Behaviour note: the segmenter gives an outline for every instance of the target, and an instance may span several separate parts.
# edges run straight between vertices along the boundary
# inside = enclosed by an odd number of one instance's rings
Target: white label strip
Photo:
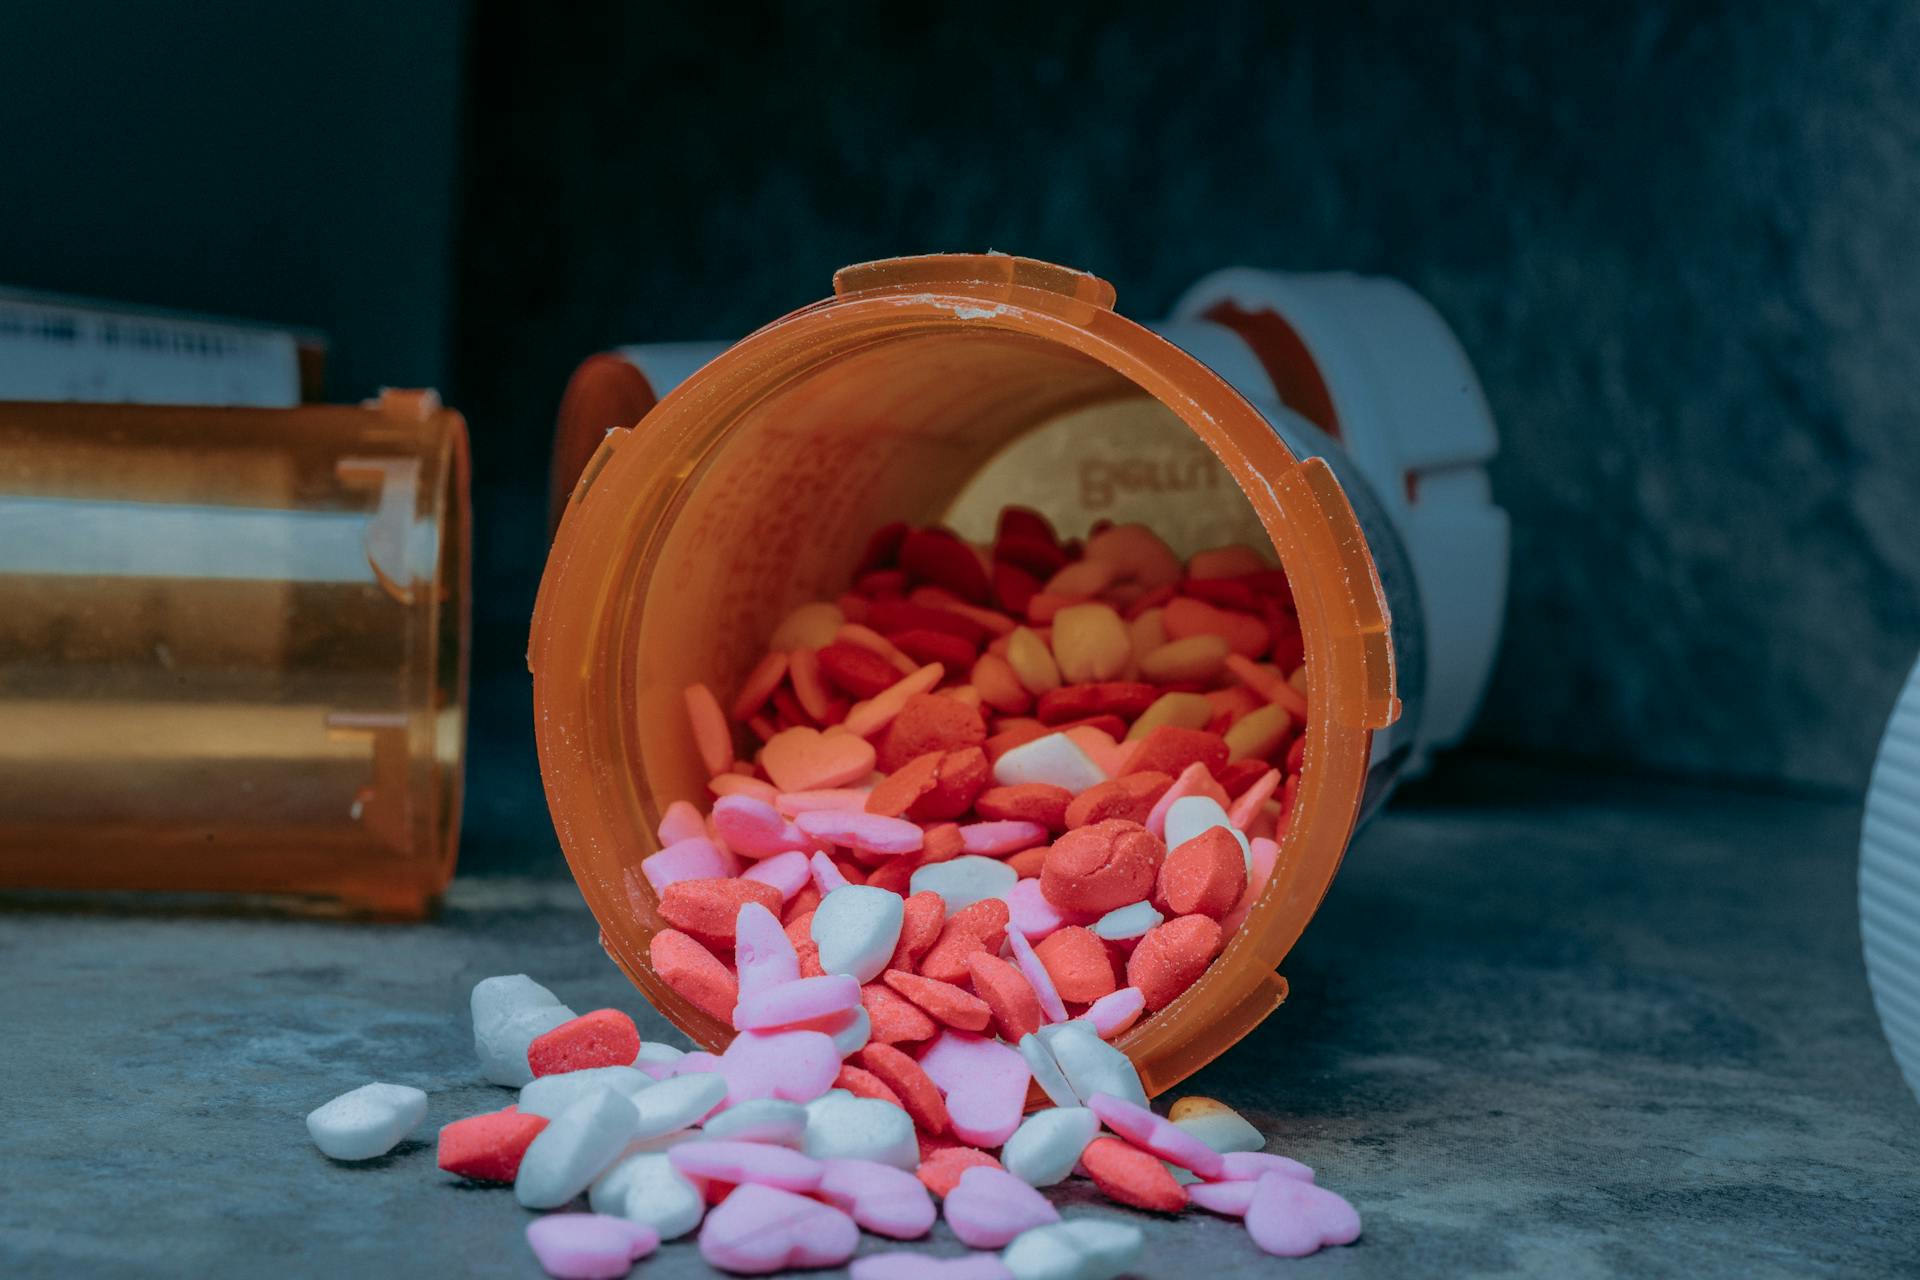
[[[364,541],[372,516],[364,513],[0,497],[0,575],[44,575],[354,583],[374,581]],[[414,564],[431,564],[433,529],[429,523],[414,523]]]
[[[290,333],[154,315],[118,313],[52,301],[0,294],[0,400],[288,407],[299,403],[297,343]]]

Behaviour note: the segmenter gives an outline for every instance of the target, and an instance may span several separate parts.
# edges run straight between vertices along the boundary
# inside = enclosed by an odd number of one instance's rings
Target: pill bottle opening
[[[871,532],[890,521],[951,525],[972,538],[1010,501],[1043,510],[1134,502],[1155,508],[1140,516],[1184,552],[1237,539],[1270,546],[1293,586],[1305,645],[1311,715],[1297,807],[1266,893],[1208,971],[1180,999],[1119,1037],[1151,1093],[1163,1090],[1218,1056],[1285,998],[1276,970],[1320,900],[1344,850],[1365,780],[1370,730],[1393,716],[1391,658],[1366,547],[1330,474],[1294,458],[1256,411],[1196,360],[1081,294],[1008,280],[941,282],[881,279],[769,326],[724,353],[662,401],[635,430],[612,435],[577,484],[543,581],[530,651],[543,772],[560,839],[613,958],[676,1025],[710,1049],[726,1044],[732,1030],[669,990],[650,969],[647,943],[664,925],[638,863],[659,848],[653,831],[672,800],[712,801],[684,716],[682,688],[702,681],[727,704],[787,611],[843,592]],[[1180,471],[1155,494],[1149,468],[1072,473],[1064,486],[1034,475],[1103,422],[1214,464]],[[1214,534],[1251,525],[1262,537]],[[1085,531],[1061,517],[1063,535]]]

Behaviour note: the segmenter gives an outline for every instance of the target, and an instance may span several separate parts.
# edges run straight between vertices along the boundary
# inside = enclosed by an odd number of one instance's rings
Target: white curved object
[[[1920,664],[1916,664],[1896,703],[1877,756],[1869,785],[1862,831],[1859,894],[1862,939],[1869,982],[1880,1019],[1909,1087],[1920,1097]]]

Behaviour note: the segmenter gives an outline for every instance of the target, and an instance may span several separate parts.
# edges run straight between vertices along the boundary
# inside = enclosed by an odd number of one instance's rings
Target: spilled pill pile
[[[577,1015],[524,975],[486,979],[472,993],[474,1045],[487,1080],[520,1089],[518,1104],[443,1127],[439,1167],[473,1181],[510,1183],[524,1208],[561,1211],[585,1193],[591,1213],[547,1213],[527,1229],[532,1250],[553,1277],[617,1277],[665,1241],[695,1232],[706,1261],[736,1275],[848,1264],[863,1234],[916,1240],[942,1216],[969,1254],[874,1253],[851,1261],[856,1280],[922,1277],[1094,1280],[1125,1274],[1142,1252],[1140,1227],[1115,1217],[1063,1218],[1041,1190],[1081,1176],[1119,1205],[1170,1215],[1191,1206],[1242,1220],[1254,1246],[1290,1258],[1359,1237],[1355,1211],[1222,1103],[1190,1096],[1157,1115],[1130,1060],[1109,1041],[1176,1002],[1218,957],[1271,877],[1301,768],[1307,714],[1301,636],[1284,576],[1248,547],[1204,551],[1183,562],[1144,526],[1097,527],[1083,542],[1062,540],[1035,512],[1007,509],[991,546],[977,547],[944,530],[891,526],[874,535],[847,594],[793,611],[727,704],[703,684],[684,690],[692,744],[709,777],[710,805],[675,801],[660,821],[660,849],[628,871],[634,908],[666,922],[650,941],[650,966],[673,991],[735,1033],[719,1054],[648,1043],[617,1009]],[[308,1117],[316,1143],[339,1159],[388,1151],[425,1113],[418,1091],[371,1084]],[[1034,1085],[1052,1105],[1026,1114]]]
[[[700,1255],[716,1269],[743,1276],[850,1264],[854,1280],[1104,1280],[1127,1273],[1143,1251],[1141,1228],[1116,1218],[1063,1216],[1040,1190],[1083,1175],[1115,1202],[1167,1214],[1192,1206],[1242,1220],[1253,1244],[1273,1256],[1298,1257],[1358,1238],[1360,1220],[1346,1200],[1316,1185],[1312,1168],[1264,1150],[1264,1136],[1237,1113],[1211,1098],[1181,1098],[1164,1118],[1149,1109],[1133,1067],[1087,1023],[1052,1024],[1030,1059],[985,1036],[949,1028],[935,1032],[918,1058],[879,1042],[837,1044],[827,1030],[858,1004],[858,985],[800,976],[799,952],[759,902],[738,909],[739,966],[745,982],[734,1021],[745,1022],[750,999],[763,1025],[742,1031],[719,1056],[640,1040],[631,1018],[610,1008],[578,1016],[524,974],[484,979],[471,994],[474,1042],[483,1073],[494,1084],[520,1086],[516,1104],[445,1124],[438,1136],[438,1167],[472,1182],[510,1184],[520,1206],[543,1213],[526,1226],[527,1242],[548,1274],[562,1280],[620,1277],[662,1244],[697,1231]],[[307,1117],[316,1146],[337,1160],[384,1156],[424,1119],[428,1097],[418,1089],[376,1082],[329,1101]],[[941,1217],[969,1253],[955,1258],[894,1250],[855,1258],[863,1232],[902,1242],[926,1236]],[[1058,1103],[1023,1116],[1030,1060]],[[584,1193],[590,1212],[564,1211]]]

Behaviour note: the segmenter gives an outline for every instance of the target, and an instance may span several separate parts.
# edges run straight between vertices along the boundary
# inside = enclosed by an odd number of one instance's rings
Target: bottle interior
[[[1145,522],[1182,554],[1237,541],[1272,552],[1254,509],[1212,452],[1163,405],[1107,366],[1055,346],[1001,331],[945,332],[879,343],[783,387],[756,404],[692,472],[646,575],[647,587],[619,604],[631,662],[621,679],[635,709],[627,741],[640,818],[649,829],[671,800],[710,801],[685,725],[680,691],[695,680],[707,683],[726,702],[764,652],[767,636],[792,607],[843,593],[870,534],[885,523],[945,524],[970,540],[990,541],[999,511],[1009,503],[1035,508],[1050,518],[1063,537],[1082,537],[1096,521]]]

